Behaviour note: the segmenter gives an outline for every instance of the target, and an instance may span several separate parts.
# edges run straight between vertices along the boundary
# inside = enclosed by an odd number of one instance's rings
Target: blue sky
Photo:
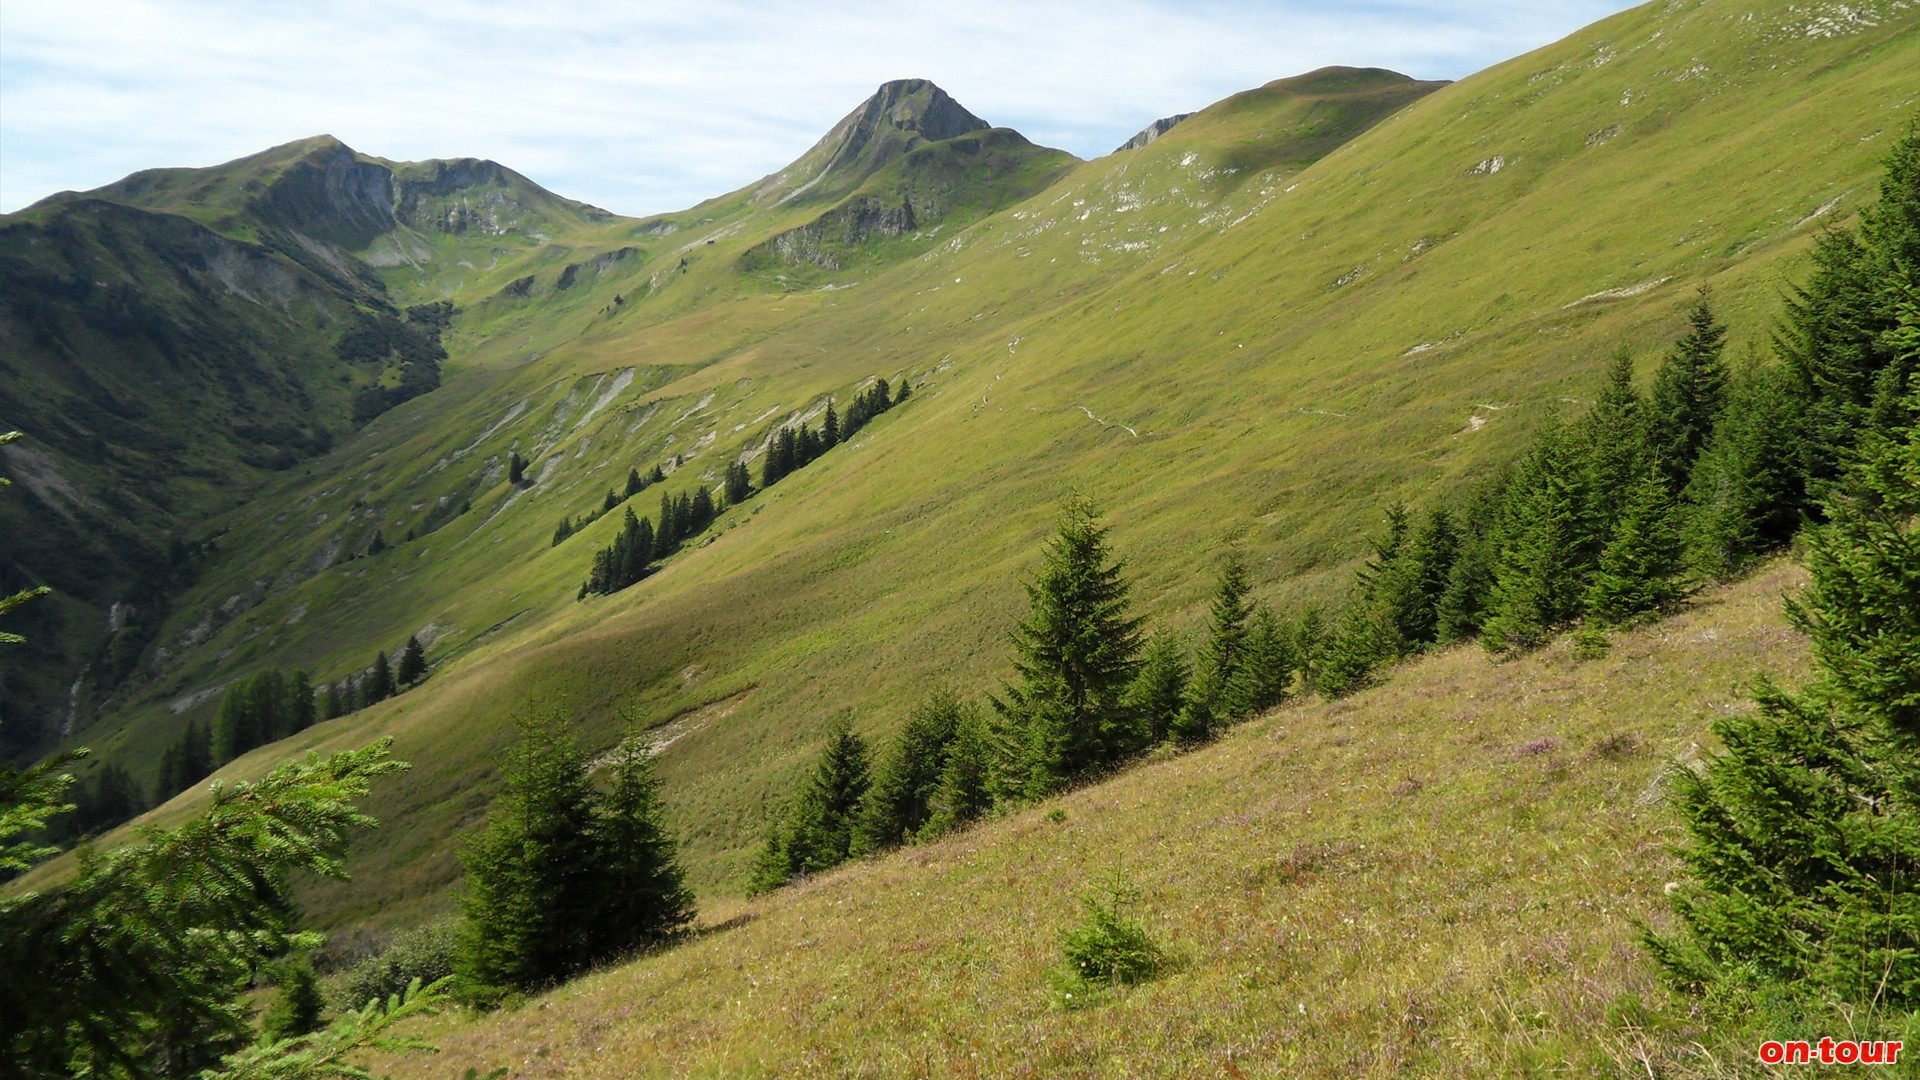
[[[12,211],[58,190],[94,188],[145,166],[214,164],[297,138],[329,132],[366,153],[394,159],[469,156],[495,158],[556,192],[633,216],[678,209],[745,184],[787,164],[887,78],[930,77],[978,116],[1086,158],[1107,152],[1156,117],[1200,108],[1231,93],[1328,64],[1389,67],[1420,78],[1458,78],[1566,35],[1627,5],[1617,0],[1575,0],[1546,4],[1516,0],[1379,0],[1349,4],[1018,0],[773,4],[726,0],[574,0],[560,5],[462,0],[0,0],[0,211]]]

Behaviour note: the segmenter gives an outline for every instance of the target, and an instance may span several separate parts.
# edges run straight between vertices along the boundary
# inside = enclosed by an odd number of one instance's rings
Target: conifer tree
[[[279,992],[273,1004],[262,1018],[262,1033],[266,1040],[277,1042],[314,1032],[321,1026],[324,1004],[312,962],[305,954],[298,954],[273,965],[272,973]]]
[[[649,485],[664,482],[665,475],[660,465],[656,464],[647,478]]]
[[[505,762],[505,789],[489,812],[486,829],[461,852],[468,888],[460,903],[465,916],[455,962],[464,996],[477,1003],[494,1003],[508,991],[533,989],[580,972],[595,958],[593,910],[599,899],[595,885],[600,862],[594,841],[594,793],[587,774],[587,758],[564,729],[561,714],[546,710],[516,717],[520,737]]]
[[[1886,156],[1876,204],[1863,211],[1857,230],[1831,229],[1816,241],[1811,278],[1789,298],[1787,317],[1775,338],[1802,414],[1798,432],[1801,476],[1812,500],[1841,474],[1862,432],[1873,431],[1889,414],[1874,405],[1911,384],[1920,354],[1900,346],[1901,312],[1920,295],[1920,124],[1912,124]]]
[[[849,852],[858,858],[914,839],[924,826],[931,812],[931,801],[945,769],[947,756],[966,706],[949,691],[936,690],[915,707],[873,775],[873,783],[862,802]]]
[[[1238,549],[1230,549],[1222,561],[1211,600],[1209,634],[1200,649],[1186,703],[1173,726],[1173,736],[1180,742],[1195,743],[1211,739],[1222,727],[1238,719],[1229,693],[1245,659],[1247,626],[1252,612],[1244,558]]]
[[[384,740],[364,749],[284,764],[259,781],[223,785],[200,815],[174,830],[148,830],[133,842],[80,864],[77,875],[44,891],[0,898],[0,1044],[9,1076],[71,1076],[78,1067],[95,1076],[164,1077],[196,1075],[251,1036],[250,1010],[242,997],[248,974],[297,942],[289,926],[288,882],[296,870],[340,879],[347,832],[374,824],[351,802],[365,794],[373,778],[405,766],[387,759],[390,742]],[[0,769],[0,867],[18,867],[11,833],[58,805],[60,778]]]
[[[511,485],[518,486],[522,484],[524,479],[525,460],[516,451],[511,451],[509,459],[508,480]]]
[[[388,546],[380,529],[376,529],[365,550],[365,554],[370,557],[384,552]]]
[[[381,650],[377,654],[369,676],[363,689],[364,705],[372,705],[394,696],[395,687],[391,668],[385,652]]]
[[[752,496],[752,490],[749,472],[744,463],[736,462],[728,466],[724,490],[726,505],[737,506]]]
[[[953,737],[947,748],[943,768],[928,801],[927,819],[916,835],[916,839],[925,840],[951,832],[984,815],[991,807],[991,771],[994,757],[986,724],[977,708],[967,707],[962,709],[956,721]]]
[[[903,375],[893,402],[896,405],[907,400],[910,395],[910,388],[907,378]]]
[[[1686,593],[1683,581],[1684,548],[1676,512],[1663,475],[1649,465],[1631,491],[1582,601],[1588,619],[1602,626],[1624,626],[1641,617],[1670,608]]]
[[[1649,444],[1673,494],[1681,493],[1725,406],[1729,373],[1722,357],[1726,330],[1715,318],[1709,306],[1709,294],[1703,286],[1697,303],[1688,313],[1689,329],[1656,374],[1649,405]]]
[[[1587,585],[1598,556],[1595,529],[1590,516],[1586,476],[1567,428],[1556,417],[1550,418],[1514,474],[1503,513],[1500,544],[1493,561],[1494,578],[1481,640],[1495,653],[1525,650],[1541,644],[1552,631],[1579,618]]]
[[[427,673],[427,666],[424,655],[424,650],[416,635],[410,635],[404,646],[397,673],[398,682],[402,685],[410,686],[422,679]]]
[[[1897,1013],[1920,1007],[1920,432],[1909,429],[1899,443],[1872,435],[1859,465],[1825,506],[1830,524],[1810,530],[1807,561],[1812,580],[1801,600],[1788,602],[1788,619],[1811,639],[1816,665],[1815,679],[1796,693],[1762,682],[1756,712],[1722,716],[1713,726],[1727,749],[1701,772],[1674,772],[1689,839],[1681,854],[1691,881],[1674,899],[1682,928],[1669,935],[1649,934],[1648,944],[1670,980],[1685,990],[1768,993],[1814,1004],[1834,1000],[1859,1009]]]
[[[1652,456],[1646,404],[1632,384],[1632,359],[1625,349],[1616,352],[1609,363],[1606,383],[1592,407],[1577,425],[1577,436],[1584,454],[1588,490],[1592,493],[1601,544],[1610,540],[1612,526],[1621,516]]]
[[[1109,551],[1105,533],[1087,499],[1076,497],[1065,506],[1054,537],[1048,542],[1039,572],[1026,585],[1030,611],[1010,633],[1015,675],[990,702],[1019,740],[1008,776],[1019,775],[1028,794],[1037,797],[1091,770],[1116,762],[1119,748],[1131,743],[1133,721],[1125,696],[1139,663],[1141,620],[1131,614],[1128,582],[1122,565]]]
[[[350,710],[345,691],[340,682],[329,682],[326,688],[322,718],[328,720],[334,719],[347,714]]]
[[[302,670],[295,672],[288,685],[288,734],[295,734],[312,726],[317,719],[316,712],[315,693],[308,673]]]
[[[1357,588],[1340,612],[1334,628],[1319,656],[1316,689],[1327,698],[1343,697],[1369,686],[1381,664],[1395,656],[1393,631],[1376,603],[1364,588]]]
[[[629,732],[607,761],[608,788],[596,803],[591,839],[596,852],[592,949],[596,956],[615,956],[665,941],[683,932],[695,916],[694,902],[678,860],[678,845],[669,832],[652,753],[640,735]]]
[[[830,723],[826,745],[813,770],[801,788],[791,814],[770,842],[768,852],[763,854],[761,871],[755,874],[757,884],[772,888],[794,877],[820,872],[844,862],[851,852],[857,815],[870,784],[868,748],[844,716]]]
[[[829,400],[824,414],[821,438],[823,448],[829,449],[841,442],[841,435],[839,418],[835,410],[833,402]]]
[[[1499,532],[1511,473],[1503,469],[1475,486],[1462,519],[1463,528],[1444,592],[1436,606],[1436,643],[1445,645],[1476,636],[1484,620],[1494,582],[1494,555],[1499,545]]]
[[[619,505],[621,500],[612,489],[609,489],[603,499],[603,504],[601,510],[603,514],[611,511]]]
[[[1151,635],[1143,651],[1141,667],[1129,691],[1128,704],[1136,720],[1138,739],[1131,752],[1139,752],[1167,741],[1171,738],[1187,696],[1190,673],[1185,644],[1176,636],[1164,630]]]
[[[629,498],[643,490],[646,485],[635,467],[630,467],[626,482],[624,497]]]
[[[1728,577],[1753,559],[1789,543],[1810,509],[1803,474],[1803,448],[1799,436],[1801,418],[1788,371],[1778,368],[1746,369],[1735,381],[1731,402],[1695,468],[1686,492],[1685,531],[1691,562],[1707,575]]]
[[[1318,604],[1308,603],[1292,627],[1292,646],[1298,669],[1303,693],[1318,686],[1320,667],[1327,641],[1327,633],[1324,614]]]
[[[572,535],[576,529],[573,518],[569,515],[562,518],[556,527],[551,540],[550,546],[557,546]]]
[[[1284,701],[1293,680],[1297,665],[1290,635],[1266,604],[1255,604],[1248,620],[1245,641],[1244,660],[1229,686],[1227,696],[1231,712],[1238,715],[1252,715],[1273,707]]]

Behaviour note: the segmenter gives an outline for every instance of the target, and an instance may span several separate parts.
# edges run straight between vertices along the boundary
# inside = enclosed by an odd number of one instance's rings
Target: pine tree
[[[600,861],[593,838],[595,802],[585,755],[564,728],[561,714],[549,710],[516,717],[520,738],[505,762],[505,789],[489,812],[486,829],[461,852],[468,888],[460,903],[465,917],[455,962],[465,996],[478,1003],[492,1003],[509,991],[534,989],[580,972],[595,958],[593,913],[600,897],[595,883]]]
[[[610,512],[620,505],[621,500],[616,494],[614,490],[609,489],[603,499],[603,504],[601,510],[602,514]]]
[[[1494,554],[1494,578],[1481,640],[1495,653],[1525,650],[1541,644],[1552,631],[1579,618],[1587,585],[1598,555],[1596,532],[1590,515],[1586,478],[1567,428],[1551,417],[1516,471],[1502,516],[1500,547]]]
[[[365,550],[365,554],[370,557],[384,552],[388,546],[380,529],[376,529]]]
[[[597,956],[615,956],[666,941],[682,933],[694,917],[694,902],[678,860],[678,845],[669,833],[652,754],[640,735],[629,733],[607,761],[608,788],[596,805],[591,837],[595,851],[596,889],[592,949]]]
[[[903,375],[897,391],[893,404],[897,405],[902,402],[906,401],[910,395],[910,388],[907,378]]]
[[[1484,621],[1494,582],[1494,557],[1500,542],[1499,532],[1511,474],[1503,469],[1475,486],[1462,519],[1463,527],[1445,589],[1436,606],[1436,643],[1444,645],[1477,636]]]
[[[509,485],[520,486],[524,480],[525,461],[517,451],[512,451],[509,458],[508,469],[508,475]]]
[[[1252,612],[1244,558],[1236,548],[1223,558],[1211,601],[1209,633],[1201,647],[1185,705],[1173,726],[1173,737],[1180,742],[1195,743],[1212,739],[1220,728],[1240,718],[1235,714],[1229,691],[1245,660],[1247,625]]]
[[[1143,651],[1141,667],[1129,691],[1129,707],[1136,718],[1139,737],[1134,753],[1168,741],[1171,737],[1186,699],[1190,672],[1185,645],[1177,636],[1161,630],[1150,637]]]
[[[556,527],[549,546],[557,546],[571,536],[575,530],[574,519],[570,516],[564,516]]]
[[[1122,564],[1109,553],[1105,532],[1088,501],[1075,497],[1065,507],[1054,537],[1046,546],[1040,571],[1026,585],[1030,611],[1011,632],[1015,676],[991,702],[1022,741],[1016,771],[1024,774],[1024,785],[1030,795],[1039,796],[1090,771],[1118,760],[1118,749],[1134,740],[1125,694],[1139,663],[1141,620],[1131,614],[1128,582]]]
[[[1606,544],[1582,603],[1588,618],[1601,626],[1624,626],[1641,617],[1671,608],[1686,592],[1682,579],[1684,552],[1679,521],[1662,472],[1649,466],[1631,489],[1610,541]]]
[[[852,857],[860,857],[904,843],[919,834],[931,812],[931,801],[945,769],[949,746],[954,740],[966,706],[950,692],[938,689],[915,707],[874,774],[873,782],[861,805],[850,850]]]
[[[1670,981],[1686,990],[1761,990],[1817,1006],[1830,999],[1864,1010],[1898,1013],[1920,1006],[1920,516],[1920,432],[1909,429],[1900,443],[1870,436],[1861,463],[1827,501],[1828,525],[1810,531],[1807,561],[1812,580],[1802,599],[1788,602],[1788,619],[1812,641],[1817,676],[1797,693],[1762,683],[1756,712],[1723,716],[1713,726],[1727,748],[1699,774],[1684,769],[1674,774],[1690,841],[1680,854],[1692,880],[1674,899],[1682,929],[1647,941]]]
[[[400,684],[410,686],[424,678],[428,670],[423,648],[416,635],[410,635],[404,646],[397,673],[397,678]]]
[[[630,467],[624,493],[624,498],[630,498],[643,490],[646,485],[635,467]]]
[[[1351,694],[1369,685],[1382,664],[1394,655],[1394,638],[1391,626],[1386,623],[1378,606],[1364,588],[1357,588],[1343,608],[1317,662],[1316,688],[1324,697],[1337,698]]]
[[[338,681],[327,684],[322,718],[328,720],[347,715],[350,710],[345,691]]]
[[[1656,374],[1649,405],[1648,440],[1653,454],[1667,480],[1670,492],[1677,494],[1684,490],[1697,459],[1704,449],[1725,406],[1729,374],[1722,357],[1726,329],[1717,322],[1709,306],[1709,294],[1703,286],[1698,300],[1688,315],[1689,329]]]
[[[824,447],[830,449],[841,441],[840,422],[832,401],[830,399],[824,413],[821,440]]]

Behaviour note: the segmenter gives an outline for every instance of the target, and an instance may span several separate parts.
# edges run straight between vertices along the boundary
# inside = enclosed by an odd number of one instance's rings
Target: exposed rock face
[[[271,185],[259,206],[260,217],[289,230],[351,249],[360,249],[395,226],[393,175],[387,167],[360,159],[350,148],[334,142],[331,148],[311,155],[291,166]]]
[[[571,263],[565,266],[555,282],[555,290],[566,290],[575,285],[582,271],[588,271],[596,275],[621,262],[637,257],[639,253],[637,248],[628,246],[605,253],[583,263]]]
[[[1120,146],[1115,149],[1116,153],[1128,150],[1141,148],[1151,143],[1194,113],[1182,113],[1156,120]]]

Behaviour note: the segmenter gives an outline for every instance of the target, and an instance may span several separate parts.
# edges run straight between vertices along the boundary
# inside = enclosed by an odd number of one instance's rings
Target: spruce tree
[[[1436,643],[1444,645],[1477,636],[1484,621],[1494,582],[1494,554],[1500,544],[1500,529],[1511,473],[1503,469],[1475,486],[1462,517],[1463,528],[1445,588],[1436,606]]]
[[[588,760],[564,728],[561,714],[546,710],[515,717],[520,737],[505,761],[505,788],[488,814],[486,829],[461,852],[468,889],[460,901],[465,916],[455,962],[467,999],[482,1004],[497,1002],[507,991],[535,989],[580,972],[595,958],[593,912],[601,899],[595,881],[601,864],[594,838],[594,792],[588,778]]]
[[[1832,229],[1818,238],[1812,258],[1814,269],[1807,284],[1795,291],[1776,340],[1802,414],[1797,430],[1801,476],[1811,498],[1817,499],[1842,473],[1861,435],[1899,418],[1899,411],[1885,409],[1889,398],[1911,388],[1920,353],[1901,345],[1902,310],[1910,310],[1920,292],[1920,124],[1912,124],[1886,156],[1877,203],[1863,211],[1857,230]]]
[[[424,650],[416,635],[410,635],[405,644],[398,667],[397,678],[400,684],[410,686],[422,679],[427,674],[427,666],[424,655]]]
[[[1133,720],[1125,695],[1139,664],[1141,620],[1131,614],[1128,582],[1122,565],[1109,551],[1106,534],[1087,499],[1076,497],[1067,503],[1035,577],[1025,584],[1030,610],[1010,634],[1015,675],[990,702],[1020,740],[1014,772],[1024,773],[1024,787],[1035,797],[1118,759],[1120,748],[1133,742]]]
[[[629,498],[643,490],[646,485],[635,467],[630,467],[623,496]]]
[[[1586,478],[1567,427],[1551,417],[1515,473],[1502,516],[1501,539],[1493,560],[1494,578],[1481,638],[1489,650],[1498,653],[1520,651],[1538,646],[1555,630],[1579,618],[1588,581],[1598,556],[1596,531],[1591,517]]]
[[[1303,692],[1317,687],[1321,664],[1327,643],[1327,631],[1324,614],[1318,604],[1308,603],[1292,627],[1292,643]]]
[[[914,708],[874,774],[872,784],[861,805],[850,850],[851,856],[860,857],[904,843],[919,834],[931,812],[931,801],[945,769],[949,747],[954,740],[966,706],[949,691],[936,690]]]
[[[317,718],[316,711],[315,692],[308,673],[302,670],[295,672],[288,685],[288,734],[294,734],[311,727]]]
[[[1649,465],[1631,489],[1582,601],[1587,618],[1604,627],[1625,626],[1642,617],[1669,609],[1684,596],[1684,548],[1677,514],[1663,474]]]
[[[1239,549],[1230,549],[1223,559],[1211,598],[1208,636],[1202,643],[1189,687],[1187,701],[1172,727],[1175,740],[1189,744],[1210,740],[1222,727],[1239,719],[1231,695],[1233,685],[1245,660],[1247,627],[1252,611],[1244,559]]]
[[[1588,490],[1592,493],[1602,544],[1611,538],[1612,525],[1619,520],[1652,456],[1649,439],[1647,407],[1632,383],[1632,359],[1624,349],[1615,353],[1608,366],[1606,383],[1594,404],[1578,424],[1576,436],[1584,456]]]
[[[1749,367],[1736,380],[1730,403],[1694,471],[1687,489],[1684,527],[1691,562],[1708,576],[1731,576],[1755,558],[1788,545],[1810,508],[1802,472],[1801,415],[1788,372],[1779,368],[1757,369]]]
[[[1255,604],[1248,620],[1243,661],[1229,686],[1227,696],[1232,714],[1251,715],[1279,705],[1285,698],[1294,678],[1297,662],[1290,635],[1266,604]]]
[[[845,861],[851,853],[857,814],[870,785],[868,747],[843,716],[830,723],[825,748],[800,791],[792,811],[777,839],[780,880],[824,871]]]
[[[375,660],[362,692],[365,705],[372,705],[392,697],[396,690],[392,672],[385,650],[377,651]]]
[[[1186,699],[1190,672],[1185,644],[1178,636],[1165,631],[1158,631],[1151,635],[1143,651],[1141,667],[1129,691],[1129,705],[1136,719],[1139,737],[1135,752],[1166,742],[1171,738]]]
[[[1648,443],[1673,495],[1682,492],[1726,405],[1729,373],[1722,356],[1726,332],[1712,314],[1707,290],[1703,287],[1698,300],[1688,315],[1689,329],[1657,372],[1648,406]]]
[[[942,770],[927,803],[927,818],[915,838],[924,841],[951,832],[984,815],[991,807],[991,771],[994,757],[986,724],[977,708],[967,707],[962,710],[956,721],[953,737],[947,748]]]
[[[595,856],[592,950],[597,957],[616,956],[668,940],[683,932],[695,916],[694,902],[678,860],[678,845],[668,830],[652,753],[640,735],[628,733],[607,761],[608,787],[596,804],[591,835]]]
[[[312,962],[305,954],[298,954],[272,965],[271,972],[279,991],[272,1005],[263,1016],[261,1026],[265,1040],[276,1041],[294,1038],[318,1030],[321,1026],[324,1004]]]
[[[508,477],[510,485],[518,486],[522,484],[524,479],[525,460],[516,451],[512,451],[509,458]]]
[[[1801,599],[1788,602],[1788,618],[1812,643],[1817,675],[1797,693],[1761,683],[1757,711],[1721,717],[1713,724],[1726,749],[1700,773],[1681,769],[1674,774],[1689,840],[1680,853],[1691,880],[1674,898],[1680,929],[1647,938],[1655,958],[1674,985],[1697,992],[1763,993],[1818,1006],[1832,1000],[1871,1014],[1920,1008],[1920,433],[1910,429],[1899,443],[1872,436],[1860,464],[1826,502],[1829,524],[1809,531],[1807,562],[1812,581]]]
[[[322,719],[329,720],[346,715],[350,710],[343,687],[340,682],[329,682],[326,688]]]
[[[841,441],[841,434],[839,418],[830,399],[824,413],[821,440],[824,448],[832,448]]]

